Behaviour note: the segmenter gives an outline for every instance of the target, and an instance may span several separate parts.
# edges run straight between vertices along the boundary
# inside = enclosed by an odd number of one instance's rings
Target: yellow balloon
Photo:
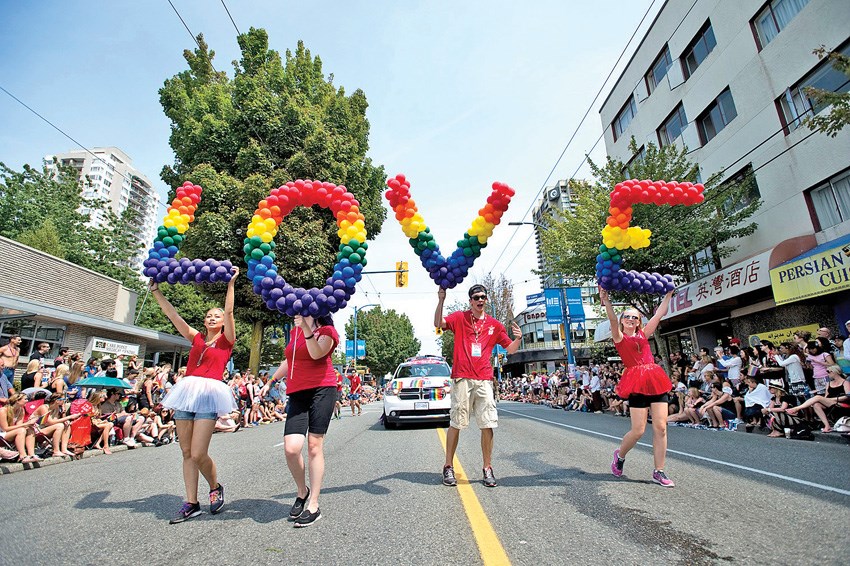
[[[265,232],[261,234],[260,233],[260,238],[264,243],[268,243],[272,241],[274,236],[271,232]]]

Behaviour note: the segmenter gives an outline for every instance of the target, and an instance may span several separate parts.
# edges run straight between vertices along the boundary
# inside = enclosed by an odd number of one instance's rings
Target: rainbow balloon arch
[[[651,230],[630,226],[634,204],[677,205],[690,206],[704,202],[704,186],[700,184],[641,180],[628,180],[616,185],[610,196],[609,214],[605,228],[601,232],[603,242],[596,257],[596,273],[598,284],[606,290],[626,291],[651,294],[665,294],[676,288],[671,275],[622,269],[623,261],[622,252],[627,249],[640,249],[650,245]]]

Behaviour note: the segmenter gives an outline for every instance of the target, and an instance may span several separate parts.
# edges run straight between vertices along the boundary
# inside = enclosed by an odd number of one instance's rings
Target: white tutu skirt
[[[218,416],[222,416],[238,409],[231,389],[221,380],[196,376],[186,376],[174,385],[163,399],[162,404],[165,408],[196,413],[214,413]]]

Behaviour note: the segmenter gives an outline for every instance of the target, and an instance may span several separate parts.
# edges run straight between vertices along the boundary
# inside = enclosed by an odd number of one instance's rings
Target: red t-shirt
[[[454,333],[453,367],[451,378],[466,378],[478,380],[493,380],[493,372],[491,361],[493,348],[498,344],[506,348],[512,343],[503,324],[486,314],[484,318],[473,323],[473,316],[471,310],[453,312],[445,317],[447,328]],[[473,356],[473,344],[480,344],[480,355]]]
[[[223,332],[219,336],[211,346],[207,347],[204,334],[198,332],[194,337],[188,358],[186,376],[199,376],[214,379],[221,381],[232,352],[233,344],[228,341]]]
[[[343,388],[343,376],[339,373],[337,371],[336,375],[337,381],[336,387],[337,385],[337,392],[341,392]]]
[[[295,328],[291,331],[290,340],[285,350],[285,354],[289,367],[289,377],[287,381],[287,394],[303,390],[328,386],[335,387],[337,383],[336,373],[332,364],[332,353],[340,341],[337,332],[333,326],[321,326],[313,332],[317,341],[320,336],[329,336],[333,341],[333,345],[325,356],[316,360],[311,357],[307,349],[303,331],[299,328]]]
[[[349,376],[350,386],[350,393],[352,394],[359,393],[361,388],[361,384],[362,380],[359,374],[354,374]]]

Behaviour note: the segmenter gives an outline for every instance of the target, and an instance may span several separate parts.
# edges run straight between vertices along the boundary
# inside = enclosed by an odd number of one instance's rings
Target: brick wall
[[[119,281],[115,280],[0,236],[0,264],[3,268],[3,275],[0,279],[0,294],[41,302],[91,315],[126,323],[131,322],[138,294],[123,287]]]

